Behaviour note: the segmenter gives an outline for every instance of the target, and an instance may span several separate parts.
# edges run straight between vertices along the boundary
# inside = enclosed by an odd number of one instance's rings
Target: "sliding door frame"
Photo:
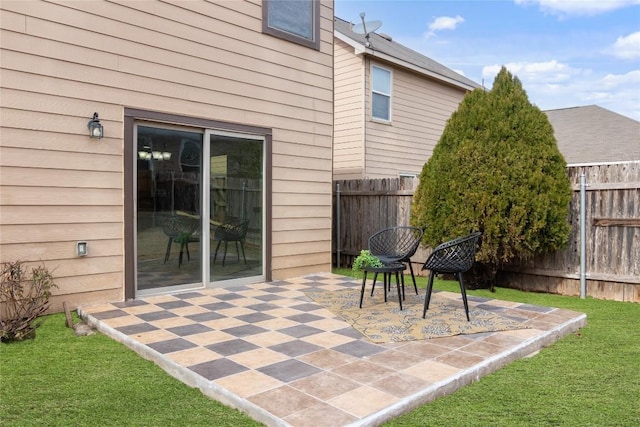
[[[135,141],[135,125],[138,120],[150,123],[156,122],[160,125],[175,125],[201,129],[204,135],[203,142],[208,143],[206,135],[216,131],[254,137],[258,136],[264,139],[264,215],[263,234],[264,238],[263,259],[264,276],[266,281],[272,281],[271,269],[272,247],[271,231],[272,215],[272,129],[267,128],[193,117],[129,108],[124,108],[124,115],[124,257],[124,294],[125,300],[135,299],[136,295],[136,227],[135,221],[136,215],[136,164],[137,148]],[[209,283],[209,268],[205,266],[203,280]]]

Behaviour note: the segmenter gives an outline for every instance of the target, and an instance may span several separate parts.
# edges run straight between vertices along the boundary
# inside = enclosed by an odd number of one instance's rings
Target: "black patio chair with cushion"
[[[224,266],[226,258],[228,242],[234,242],[236,247],[237,260],[239,261],[239,253],[238,242],[240,245],[245,265],[247,262],[245,252],[244,244],[250,220],[235,219],[224,223],[216,227],[214,233],[214,240],[218,242],[214,254],[213,261],[214,265],[220,245],[224,242],[224,252],[222,266]]]
[[[370,236],[368,240],[368,248],[371,253],[380,259],[383,264],[391,264],[399,262],[407,262],[409,265],[416,295],[418,292],[415,278],[411,264],[410,257],[414,255],[420,243],[423,234],[423,230],[417,227],[407,226],[397,226],[383,229]],[[377,272],[374,276],[374,288],[377,276]]]
[[[199,242],[199,237],[198,233],[200,224],[198,219],[187,216],[175,215],[167,218],[163,223],[163,232],[168,238],[168,240],[164,263],[167,262],[170,256],[171,247],[173,242],[180,243],[179,263],[179,267],[181,266],[183,259],[183,254],[186,248],[187,260],[190,260],[189,248],[188,244],[194,242]]]
[[[478,239],[481,237],[482,232],[473,232],[475,233],[443,243],[437,246],[429,256],[421,270],[430,270],[423,312],[423,318],[425,318],[429,304],[433,288],[434,276],[440,273],[449,274],[453,274],[459,282],[467,319],[470,320],[466,292],[462,274],[470,269],[474,262]]]

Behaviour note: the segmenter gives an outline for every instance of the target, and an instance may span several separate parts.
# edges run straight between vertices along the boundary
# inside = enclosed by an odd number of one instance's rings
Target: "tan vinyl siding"
[[[391,110],[392,118],[390,123],[371,120],[370,100],[371,94],[367,93],[366,109],[367,113],[365,166],[366,170],[365,178],[379,178],[396,177],[401,173],[412,173],[419,174],[424,164],[429,158],[443,131],[447,121],[463,99],[465,92],[461,89],[452,87],[409,71],[395,67],[393,69]],[[369,80],[370,66],[369,62],[365,68]],[[392,68],[388,63],[375,63],[387,68]]]
[[[276,279],[331,269],[331,174],[333,122],[333,1],[321,2],[320,52],[261,33],[261,0],[209,2],[72,2],[59,4],[39,1],[1,1],[1,32],[0,83],[2,96],[0,154],[1,223],[0,250],[3,261],[19,258],[35,262],[42,260],[53,269],[60,288],[54,302],[58,310],[62,299],[77,303],[124,299],[123,271],[125,254],[123,200],[124,107],[155,111],[272,129],[273,172],[272,277]],[[96,110],[105,129],[105,138],[96,142],[88,138],[86,124]],[[89,257],[75,257],[75,241],[89,240]]]
[[[364,62],[362,57],[354,55],[353,48],[336,38],[334,47],[335,91],[334,153],[334,164],[333,179],[352,179],[361,178],[363,173],[364,139]]]

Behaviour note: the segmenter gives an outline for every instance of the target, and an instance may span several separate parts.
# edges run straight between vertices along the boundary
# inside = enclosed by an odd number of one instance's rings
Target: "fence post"
[[[340,261],[341,253],[341,223],[341,219],[340,210],[341,212],[340,203],[340,185],[338,182],[336,185],[336,256],[337,254],[336,260],[337,268],[340,268],[341,260]]]
[[[580,177],[580,298],[585,299],[586,297],[586,178],[583,170]]]

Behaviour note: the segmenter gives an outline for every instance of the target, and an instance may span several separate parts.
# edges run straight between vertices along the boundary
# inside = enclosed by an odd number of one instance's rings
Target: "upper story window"
[[[263,0],[263,15],[262,32],[285,39],[289,41],[319,50],[320,46],[319,36],[320,8],[320,2],[317,0]]]
[[[388,121],[392,120],[391,119],[391,72],[390,70],[373,65],[371,70],[372,104],[372,118]]]

